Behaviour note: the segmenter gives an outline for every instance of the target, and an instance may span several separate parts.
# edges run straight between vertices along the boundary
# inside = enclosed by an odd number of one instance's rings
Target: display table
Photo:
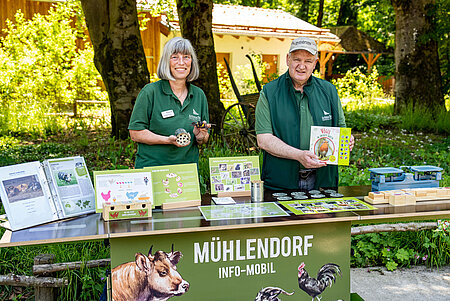
[[[287,216],[216,220],[206,221],[197,207],[166,210],[154,209],[153,218],[104,222],[97,213],[77,219],[44,225],[14,232],[6,231],[0,242],[1,247],[109,239],[111,244],[111,265],[113,269],[127,263],[114,271],[122,274],[133,265],[145,270],[146,282],[163,283],[172,289],[154,288],[160,294],[165,294],[174,300],[254,300],[261,290],[280,293],[279,300],[311,300],[315,295],[325,300],[350,300],[350,232],[352,224],[444,218],[450,217],[450,200],[420,202],[411,206],[394,207],[389,205],[375,205],[376,210],[364,211],[353,211],[307,215],[295,215],[288,212]],[[318,278],[318,271],[323,267],[333,285],[325,288],[300,288],[298,279]],[[355,196],[361,199],[370,192],[370,186],[340,187],[338,191],[346,196]],[[135,293],[143,289],[142,279],[136,276],[127,286]],[[117,283],[113,278],[113,286],[127,293],[122,281]],[[266,191],[264,202],[275,202],[270,191]],[[205,195],[202,199],[202,205],[211,205],[211,196]],[[250,203],[250,197],[235,198],[237,203]],[[162,263],[166,263],[164,272],[158,268]],[[168,254],[170,261],[160,261]]]

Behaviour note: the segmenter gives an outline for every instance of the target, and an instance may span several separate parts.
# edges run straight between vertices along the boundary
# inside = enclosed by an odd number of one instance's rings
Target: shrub
[[[333,80],[332,83],[336,86],[339,96],[346,104],[347,110],[370,110],[374,104],[378,104],[376,98],[382,98],[384,95],[382,87],[377,81],[378,73],[375,67],[372,72],[368,74],[364,74],[358,68],[354,71],[348,71],[343,78]]]
[[[68,1],[52,7],[47,15],[35,14],[32,20],[25,20],[23,12],[18,11],[15,16],[15,22],[7,21],[6,36],[0,39],[1,46],[0,51],[0,130],[4,133],[29,133],[44,134],[48,132],[52,133],[58,130],[58,125],[50,113],[63,112],[70,108],[75,99],[106,99],[106,93],[102,91],[98,84],[100,77],[93,63],[93,50],[91,45],[85,41],[83,50],[77,49],[77,38],[87,38],[84,34],[80,35],[80,23],[73,24],[73,20],[77,20],[77,12],[81,12],[78,2]]]

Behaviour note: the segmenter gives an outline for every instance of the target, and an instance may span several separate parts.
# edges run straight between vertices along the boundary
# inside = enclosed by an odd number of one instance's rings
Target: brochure
[[[94,212],[95,207],[95,193],[83,156],[55,159],[49,159],[42,162],[37,161],[9,166],[0,167],[0,194],[11,230],[17,230],[66,218]]]
[[[309,150],[318,156],[320,160],[332,165],[349,165],[350,152],[349,147],[349,143],[351,135],[351,129],[349,128],[329,127],[311,126],[310,144],[310,148]]]

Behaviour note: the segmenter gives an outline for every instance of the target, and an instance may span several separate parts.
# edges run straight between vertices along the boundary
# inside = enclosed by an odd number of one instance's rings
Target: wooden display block
[[[196,207],[201,205],[201,200],[191,200],[189,201],[185,201],[171,202],[163,203],[161,207],[162,207],[163,210],[170,209],[182,208],[187,207]]]
[[[369,195],[364,197],[364,200],[369,203],[374,204],[384,204],[389,202],[389,200],[388,196],[386,196],[384,192],[369,192]]]
[[[389,194],[389,204],[396,206],[411,205],[415,205],[416,203],[416,197],[412,194],[408,192],[400,191],[394,191]]]
[[[105,221],[116,220],[128,219],[141,218],[150,218],[152,215],[152,201],[145,201],[143,202],[133,202],[113,203],[115,204],[108,203],[104,203],[103,206],[102,216]]]

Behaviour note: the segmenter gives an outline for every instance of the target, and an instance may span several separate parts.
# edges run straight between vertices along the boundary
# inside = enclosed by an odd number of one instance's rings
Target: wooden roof
[[[319,41],[333,43],[338,43],[339,39],[336,35],[332,34],[329,29],[319,28],[292,15],[281,10],[232,5],[214,4],[213,10],[212,29],[214,34],[229,34],[233,35],[283,38],[295,38],[299,36],[307,36]],[[174,20],[169,20],[163,15],[162,22],[163,24],[178,31],[179,27],[178,17],[175,9],[174,14]]]
[[[344,52],[351,53],[392,53],[392,50],[386,48],[384,44],[376,40],[364,32],[359,30],[353,26],[342,26],[330,28],[330,32],[338,36],[341,40],[339,45],[343,48]]]

